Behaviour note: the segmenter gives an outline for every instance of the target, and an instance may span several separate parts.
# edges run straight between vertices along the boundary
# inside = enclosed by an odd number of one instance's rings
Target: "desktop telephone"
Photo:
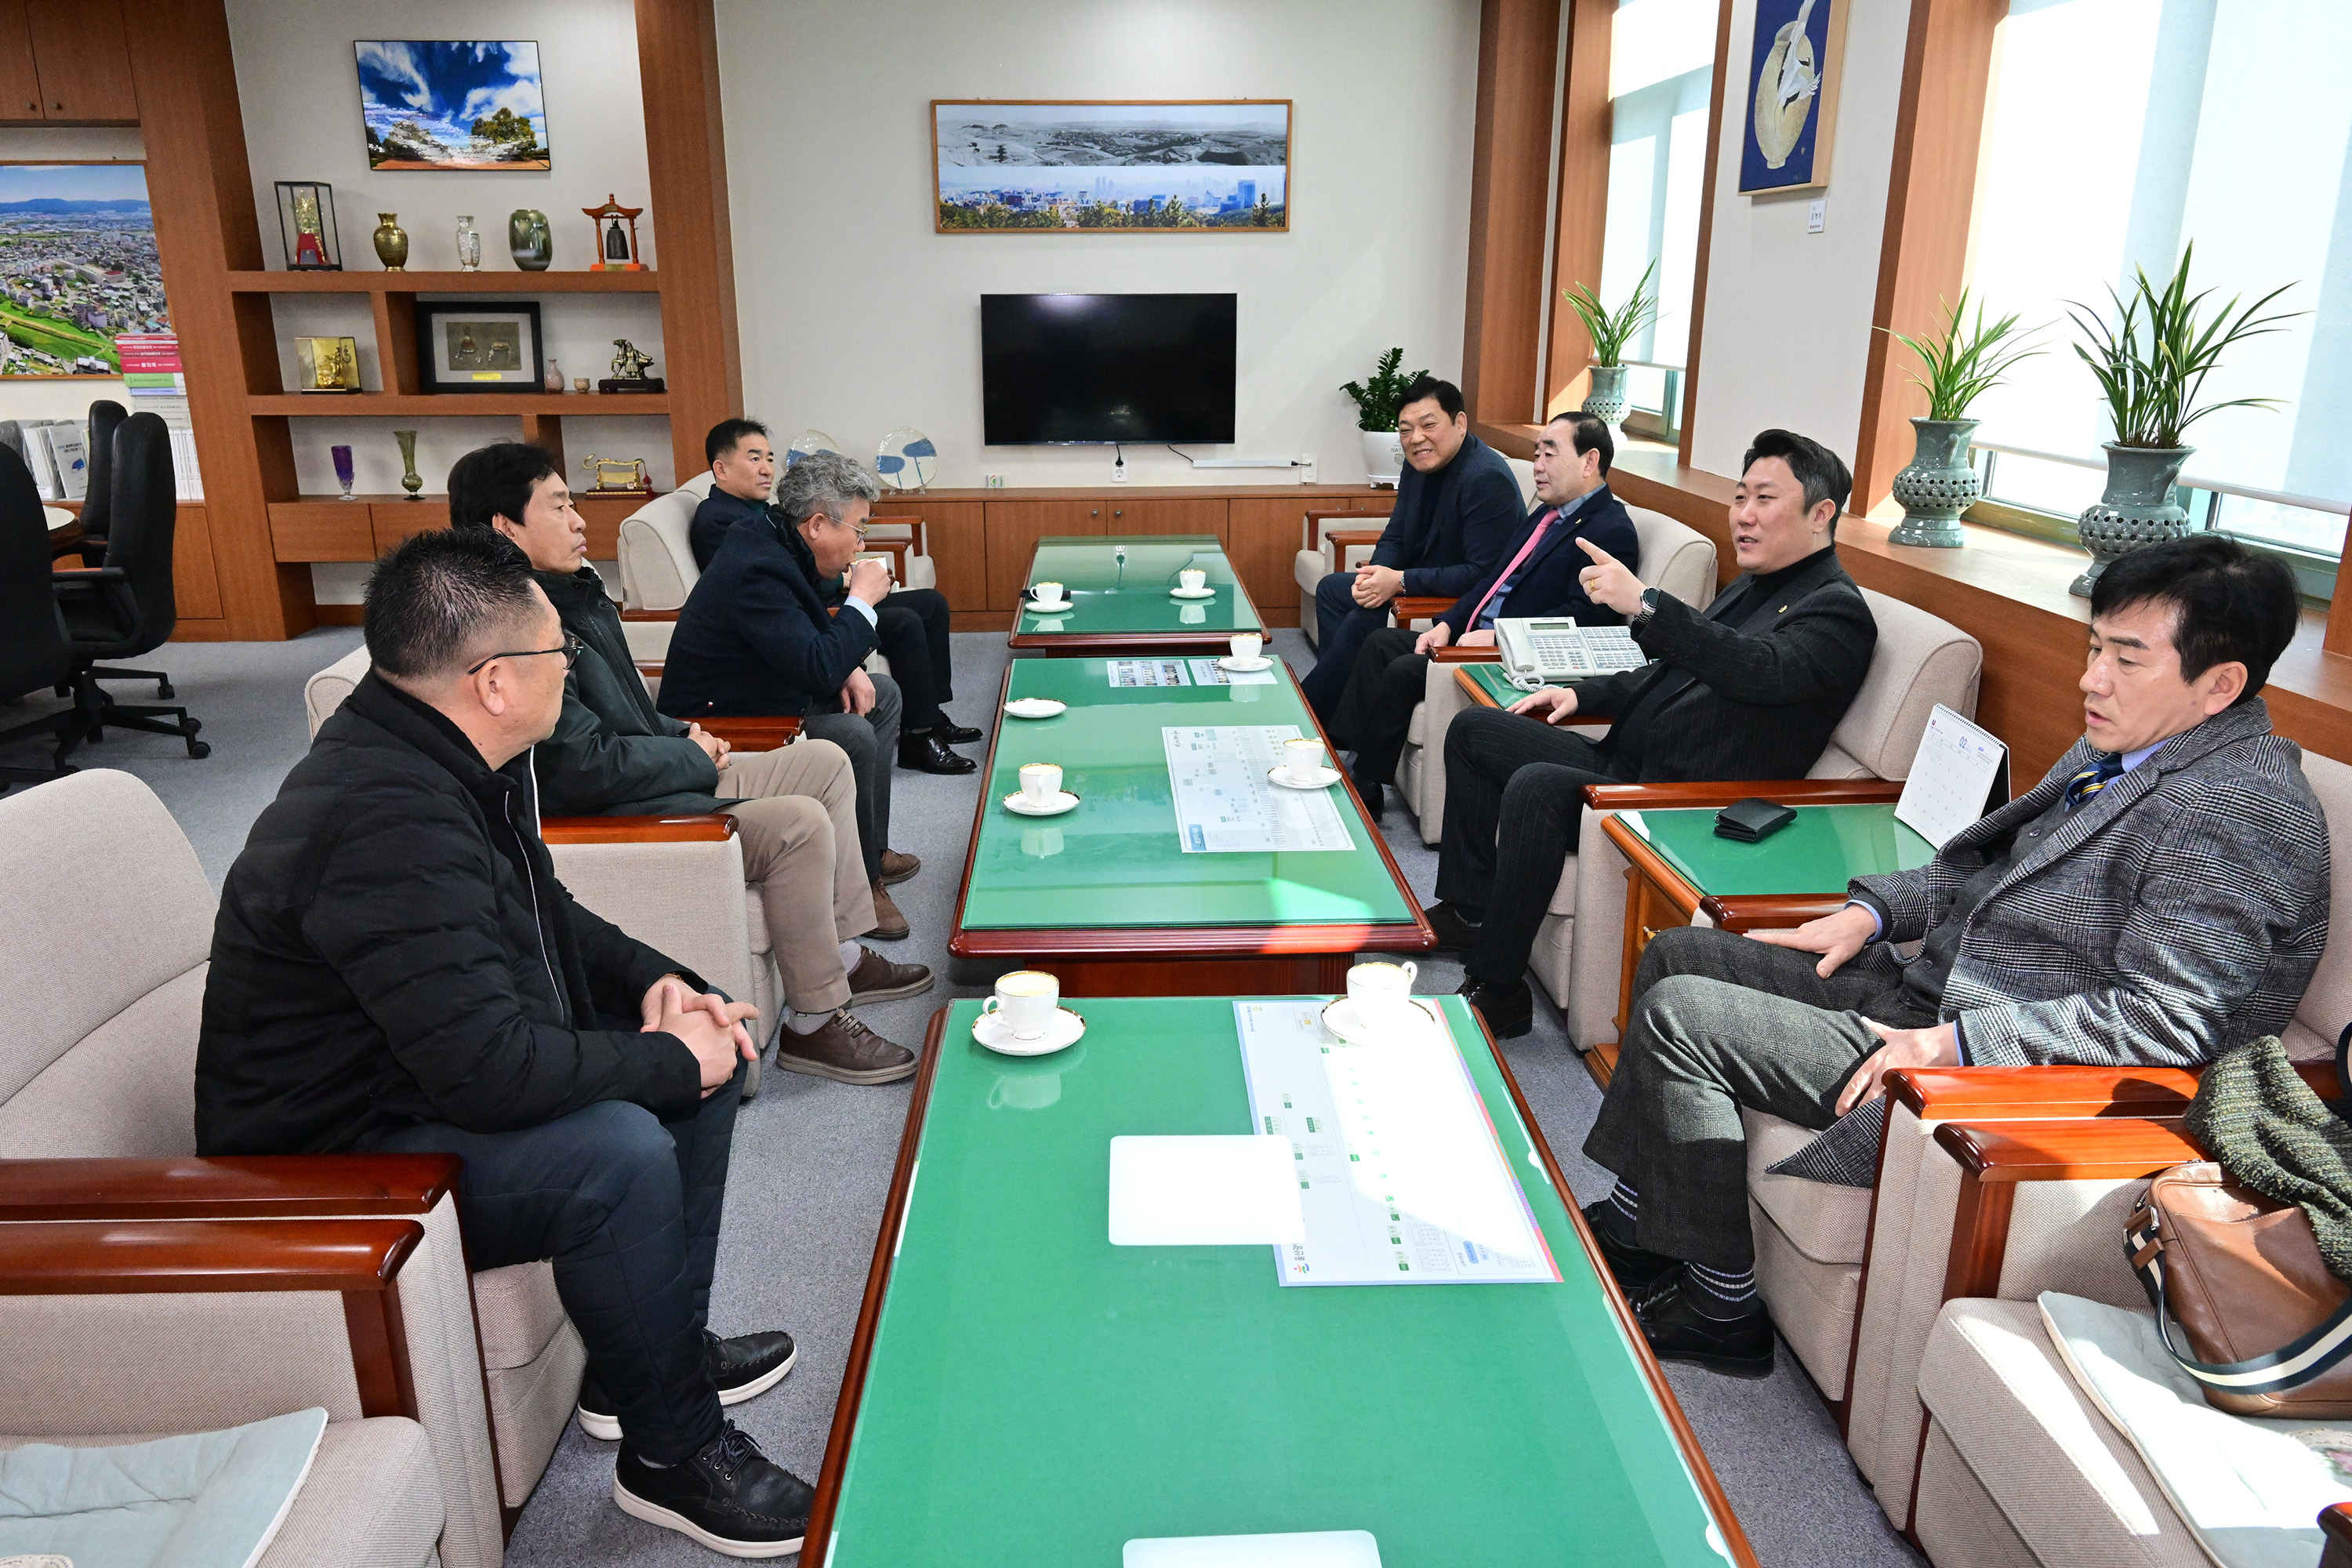
[[[1515,687],[1532,691],[1549,682],[1572,680],[1638,668],[1649,661],[1623,626],[1580,627],[1573,618],[1503,618],[1496,620],[1496,630],[1507,676]]]

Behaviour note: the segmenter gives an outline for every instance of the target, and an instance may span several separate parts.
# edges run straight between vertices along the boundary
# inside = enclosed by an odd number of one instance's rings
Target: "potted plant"
[[[1965,541],[1958,518],[1981,496],[1981,480],[1969,460],[1970,437],[1979,422],[1966,416],[1975,398],[2004,380],[2015,364],[2042,351],[2009,342],[2018,331],[2018,316],[2011,314],[1988,326],[1980,301],[1971,322],[1962,325],[1969,300],[1965,289],[1957,303],[1948,305],[1941,335],[1926,341],[1889,331],[1889,334],[1913,353],[1925,374],[1910,379],[1929,394],[1928,415],[1912,419],[1916,433],[1915,457],[1892,480],[1892,495],[1905,506],[1905,517],[1889,539],[1895,544],[1958,548]]]
[[[1654,258],[1642,275],[1630,297],[1613,312],[1605,309],[1592,289],[1580,283],[1562,290],[1562,297],[1580,320],[1591,342],[1594,363],[1591,371],[1591,389],[1580,407],[1612,427],[1620,425],[1627,410],[1624,390],[1626,369],[1622,358],[1626,344],[1658,316],[1657,298],[1650,286],[1658,263]]]
[[[1349,382],[1339,389],[1357,403],[1363,456],[1369,482],[1393,484],[1399,480],[1404,462],[1398,429],[1402,394],[1426,371],[1402,374],[1402,348],[1394,346],[1382,354],[1368,382]]]
[[[2210,413],[2235,406],[2278,407],[2279,399],[2250,397],[2198,405],[2200,385],[2228,348],[2245,339],[2276,331],[2296,312],[2261,314],[2291,283],[2242,308],[2237,296],[2209,312],[2204,304],[2211,291],[2188,292],[2193,245],[2185,247],[2176,271],[2160,289],[2140,268],[2129,300],[2109,288],[2117,320],[2113,326],[2078,304],[2069,310],[2085,342],[2073,346],[2098,381],[2116,438],[2103,445],[2108,458],[2108,477],[2103,498],[2078,519],[2078,537],[2095,561],[2072,584],[2072,593],[2084,597],[2109,563],[2140,545],[2179,538],[2189,531],[2187,511],[2174,501],[2174,483],[2193,448],[2181,444],[2186,427]]]

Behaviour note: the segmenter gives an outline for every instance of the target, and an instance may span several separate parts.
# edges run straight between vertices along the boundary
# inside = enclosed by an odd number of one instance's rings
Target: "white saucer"
[[[1048,602],[1034,599],[1027,600],[1025,607],[1029,612],[1036,614],[1055,614],[1066,612],[1074,608],[1074,601],[1065,600]]]
[[[1003,805],[1016,815],[1043,817],[1059,816],[1075,808],[1080,802],[1080,797],[1066,790],[1059,793],[1053,803],[1044,807],[1034,806],[1029,804],[1025,795],[1017,792],[1003,798]]]
[[[1170,590],[1171,595],[1179,599],[1194,600],[1212,598],[1215,595],[1216,589],[1204,586],[1198,590],[1189,590],[1180,587]]]
[[[1003,710],[1008,715],[1025,720],[1043,720],[1057,716],[1066,710],[1066,704],[1059,700],[1041,698],[1024,698],[1006,702]]]
[[[1081,1038],[1086,1026],[1082,1016],[1066,1007],[1057,1007],[1044,1035],[1034,1041],[1016,1040],[1008,1023],[997,1015],[985,1015],[976,1021],[971,1035],[976,1043],[1000,1054],[1015,1057],[1034,1057],[1047,1055],[1066,1048]]]
[[[1256,673],[1271,668],[1273,662],[1272,657],[1262,655],[1252,660],[1237,659],[1229,655],[1221,657],[1217,660],[1218,667],[1231,673]]]
[[[1318,791],[1326,789],[1339,782],[1341,775],[1339,771],[1328,766],[1318,769],[1314,782],[1304,784],[1296,782],[1287,776],[1286,769],[1278,763],[1267,775],[1270,782],[1281,787],[1302,791]]]
[[[1423,1037],[1427,1032],[1426,1028],[1413,1028],[1409,1031],[1378,1030],[1368,1027],[1359,1019],[1352,1000],[1343,996],[1328,1005],[1321,1015],[1326,1028],[1342,1039],[1356,1044],[1392,1043],[1400,1039]],[[1423,998],[1412,998],[1414,1011],[1442,1032],[1444,1023],[1433,1004]]]

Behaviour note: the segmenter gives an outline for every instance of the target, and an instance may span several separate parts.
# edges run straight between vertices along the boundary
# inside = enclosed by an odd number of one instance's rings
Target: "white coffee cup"
[[[1063,769],[1057,764],[1038,763],[1023,765],[1019,771],[1023,796],[1032,805],[1042,807],[1052,804],[1061,793]]]
[[[1326,766],[1327,748],[1323,741],[1309,739],[1293,739],[1285,741],[1283,752],[1286,775],[1294,782],[1303,784],[1314,783]]]
[[[1048,604],[1059,604],[1065,601],[1064,584],[1059,582],[1038,582],[1033,585],[1033,593],[1036,601]]]
[[[1038,971],[1016,971],[999,976],[992,994],[982,1003],[982,1016],[1000,1016],[1016,1040],[1034,1041],[1043,1037],[1058,1007],[1058,979],[1051,973]]]
[[[1205,571],[1202,569],[1181,569],[1179,574],[1181,588],[1187,593],[1198,593],[1205,587],[1206,578]]]
[[[1236,662],[1246,663],[1254,662],[1260,657],[1264,639],[1260,633],[1236,633],[1232,635],[1229,645],[1232,658]]]
[[[1417,966],[1410,961],[1401,964],[1373,960],[1350,966],[1347,977],[1348,995],[1359,1018],[1376,1026],[1398,1027],[1411,1022],[1411,991],[1417,975]]]

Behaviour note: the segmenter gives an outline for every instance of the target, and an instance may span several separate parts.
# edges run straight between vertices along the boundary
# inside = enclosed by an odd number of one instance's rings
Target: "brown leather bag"
[[[2327,1269],[2302,1207],[2276,1203],[2230,1178],[2220,1163],[2206,1162],[2179,1165],[2155,1176],[2126,1223],[2125,1250],[2157,1310],[2158,1331],[2168,1352],[2200,1385],[2209,1405],[2234,1415],[2326,1418],[2352,1416],[2352,1290]]]

